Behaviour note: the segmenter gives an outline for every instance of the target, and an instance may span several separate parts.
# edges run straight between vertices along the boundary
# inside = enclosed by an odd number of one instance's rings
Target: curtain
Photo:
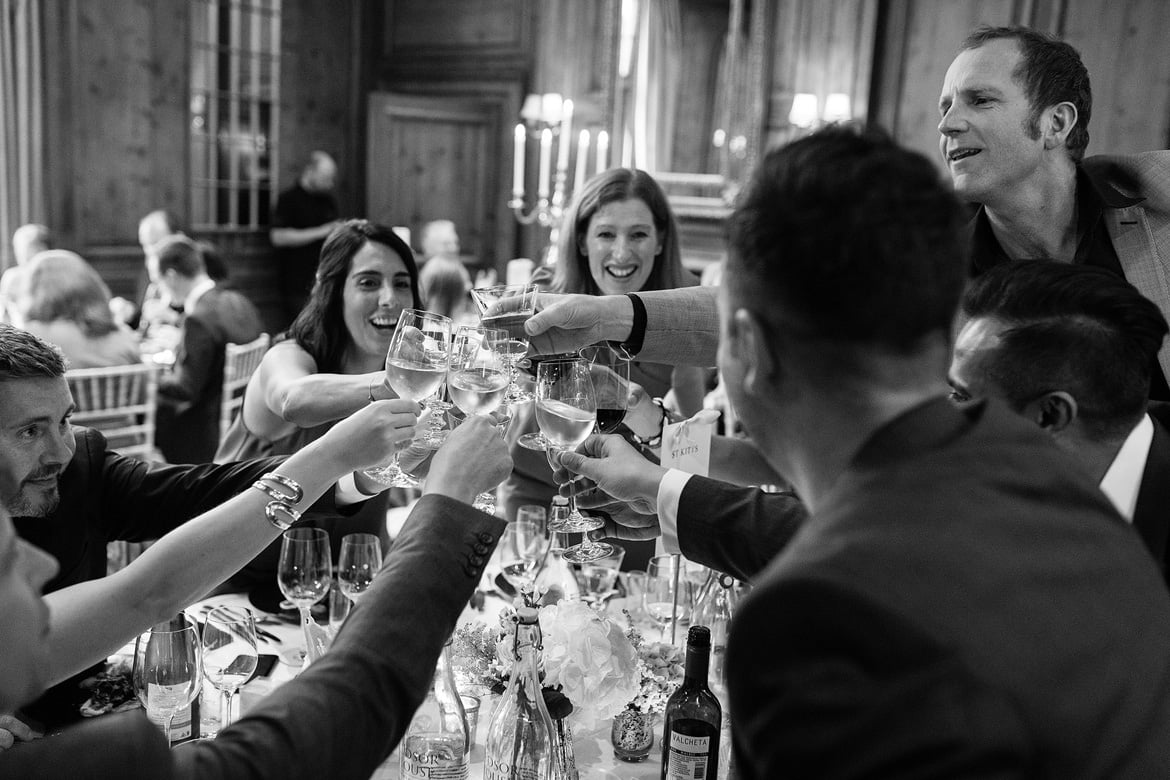
[[[0,0],[0,269],[12,264],[11,236],[17,227],[28,222],[45,222],[44,161],[44,107],[42,29],[42,0]]]
[[[639,11],[633,101],[633,166],[653,172],[672,170],[673,136],[681,74],[682,22],[679,0],[642,0]]]

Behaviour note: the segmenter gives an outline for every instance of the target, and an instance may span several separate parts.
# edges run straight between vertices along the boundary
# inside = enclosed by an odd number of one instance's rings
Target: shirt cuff
[[[660,482],[657,497],[657,505],[662,547],[666,554],[681,553],[678,537],[678,511],[682,491],[693,474],[676,469],[669,469]]]
[[[364,494],[358,488],[353,474],[351,471],[339,479],[335,487],[335,504],[340,507],[360,503],[369,500],[372,496]]]

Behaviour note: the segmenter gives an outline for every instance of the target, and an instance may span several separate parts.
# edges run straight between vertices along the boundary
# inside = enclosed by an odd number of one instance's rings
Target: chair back
[[[220,443],[222,442],[236,415],[242,407],[243,395],[251,376],[258,367],[270,343],[270,336],[263,332],[257,339],[245,344],[228,343],[226,347],[224,367],[219,434]]]
[[[111,450],[143,460],[157,460],[155,445],[156,394],[160,367],[155,364],[131,364],[120,366],[68,370],[65,375],[77,408],[72,417],[72,423],[98,429],[105,435]]]

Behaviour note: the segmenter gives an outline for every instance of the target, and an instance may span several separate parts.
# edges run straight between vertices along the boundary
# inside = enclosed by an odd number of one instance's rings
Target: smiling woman
[[[386,381],[384,361],[401,310],[421,307],[415,260],[408,246],[391,229],[363,220],[349,220],[335,229],[323,245],[314,286],[307,304],[290,327],[265,356],[246,389],[242,411],[220,445],[215,462],[288,454],[321,437],[337,421],[373,401],[397,397]],[[368,502],[353,517],[314,518],[331,533],[333,550],[340,550],[340,537],[349,532],[375,533],[385,540],[385,494]],[[273,546],[232,579],[232,584],[242,589],[260,583],[274,587],[278,544]],[[369,495],[383,489],[371,482],[357,486]]]

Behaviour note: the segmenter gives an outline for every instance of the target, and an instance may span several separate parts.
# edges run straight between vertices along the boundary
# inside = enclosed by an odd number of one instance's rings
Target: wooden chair
[[[261,334],[258,338],[246,344],[238,344],[230,343],[226,345],[223,379],[219,437],[222,442],[235,416],[242,407],[244,390],[270,344],[269,334]]]
[[[160,367],[153,364],[134,364],[122,366],[68,370],[65,375],[77,408],[72,417],[72,423],[98,429],[105,435],[111,449],[126,455],[144,460],[158,460],[155,444],[156,396]]]
[[[106,437],[111,450],[146,461],[162,460],[155,447],[156,395],[160,365],[150,363],[111,367],[68,370],[65,375],[77,408],[71,419],[71,423],[101,430]],[[149,546],[149,542],[137,543],[115,540],[107,545],[108,572],[112,573],[124,567]]]

